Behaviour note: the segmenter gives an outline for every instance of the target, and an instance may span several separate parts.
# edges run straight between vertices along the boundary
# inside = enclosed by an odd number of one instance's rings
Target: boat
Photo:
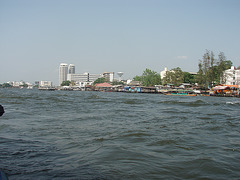
[[[198,95],[193,92],[188,90],[169,90],[168,92],[164,93],[165,95],[180,96],[196,96]]]

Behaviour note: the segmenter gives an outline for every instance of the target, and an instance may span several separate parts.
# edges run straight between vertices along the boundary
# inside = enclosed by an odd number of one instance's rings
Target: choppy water
[[[56,91],[52,92],[35,90],[5,89],[0,89],[0,102],[5,108],[6,113],[0,118],[0,168],[8,174],[10,180],[15,179],[147,179],[240,179],[240,98],[195,97],[176,97],[153,94],[103,93],[104,92]]]

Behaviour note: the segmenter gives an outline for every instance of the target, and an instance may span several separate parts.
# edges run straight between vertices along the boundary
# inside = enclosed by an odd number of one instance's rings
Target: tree
[[[220,52],[219,56],[217,57],[219,57],[218,60],[218,66],[217,70],[219,81],[220,82],[221,82],[225,81],[224,72],[226,67],[225,60],[226,62],[226,58],[223,52]]]
[[[141,81],[141,83],[143,79],[142,76],[135,76],[133,79],[133,81]]]
[[[103,77],[99,78],[98,79],[94,81],[93,85],[94,85],[98,83],[102,83],[106,82],[106,79]]]
[[[212,87],[214,84],[215,78],[216,80],[215,76],[215,72],[214,69],[215,71],[214,65],[215,63],[214,54],[211,50],[210,57],[210,64],[208,72],[209,70],[208,75],[209,73],[209,81],[211,84]]]
[[[224,72],[226,70],[231,68],[232,64],[233,63],[229,60],[226,60],[226,58],[223,52],[220,52],[217,64],[218,64],[217,71],[217,80],[220,84],[221,83],[225,82],[226,78]]]
[[[71,83],[71,81],[63,81],[61,84],[61,86],[69,86]]]
[[[142,77],[143,85],[146,86],[152,86],[161,84],[161,78],[160,74],[156,73],[158,72],[152,71],[149,69],[147,69],[143,72]]]
[[[113,85],[123,85],[125,83],[121,81],[114,81],[110,84]]]
[[[182,69],[178,67],[176,68],[175,68],[171,70],[166,72],[166,76],[164,77],[164,81],[165,83],[174,84],[175,86],[179,86],[180,84],[184,82],[184,74],[182,70],[180,70]]]
[[[196,81],[200,86],[204,86],[203,85],[205,81],[205,76],[204,78],[205,74],[204,76],[203,71],[201,60],[198,65],[199,70],[198,71],[197,75],[196,76]]]
[[[8,83],[6,83],[2,84],[3,89],[4,88],[8,88],[13,86],[12,85]]]
[[[195,79],[194,75],[193,75],[188,72],[184,72],[184,83],[188,83],[193,84],[195,83]]]
[[[210,51],[208,50],[206,50],[206,52],[203,56],[202,62],[201,60],[200,63],[202,63],[202,77],[203,75],[202,79],[203,83],[202,81],[203,84],[202,84],[205,88],[209,87],[209,83],[210,79],[209,76],[210,72],[209,74],[210,64]]]
[[[158,73],[147,68],[143,73],[142,76],[136,76],[132,79],[135,81],[138,81],[143,82],[141,83],[145,86],[152,86],[161,84],[161,77],[159,73],[158,75]]]
[[[199,61],[199,69],[198,73],[196,77],[198,84],[206,88],[207,88],[210,86],[214,86],[215,83],[219,83],[224,82],[226,77],[224,77],[224,71],[228,69],[232,66],[232,62],[230,60],[226,60],[226,58],[223,52],[220,52],[219,56],[218,54],[218,59],[215,59],[214,56],[213,52],[211,52],[208,50],[205,51],[207,52],[203,55],[203,59]]]

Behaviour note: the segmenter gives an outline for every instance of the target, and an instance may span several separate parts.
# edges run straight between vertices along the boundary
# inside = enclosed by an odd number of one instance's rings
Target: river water
[[[4,107],[6,112],[0,119],[0,167],[8,176],[10,180],[15,179],[111,179],[145,179],[240,179],[240,98],[196,97],[167,96],[159,94],[146,94],[99,92],[69,91],[45,91],[21,89],[0,89],[0,102]]]

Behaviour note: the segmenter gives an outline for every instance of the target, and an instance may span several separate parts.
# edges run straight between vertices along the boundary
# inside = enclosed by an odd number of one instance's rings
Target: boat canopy
[[[217,86],[213,87],[213,90],[219,90],[232,89],[237,89],[240,87],[237,85],[223,85],[221,86]]]
[[[228,88],[228,86],[217,86],[213,87],[213,90],[224,90]]]

